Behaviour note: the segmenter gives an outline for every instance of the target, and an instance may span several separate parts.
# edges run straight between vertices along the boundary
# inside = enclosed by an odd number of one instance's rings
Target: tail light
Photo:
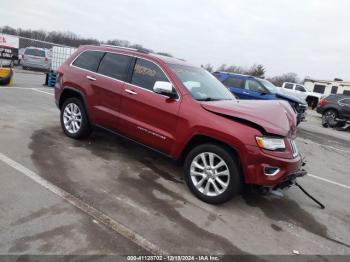
[[[325,99],[321,99],[319,102],[319,106],[323,107],[324,106],[326,105],[327,101]]]
[[[48,59],[49,58],[45,57],[45,63],[48,63]]]
[[[63,75],[63,70],[62,66],[59,66],[56,71],[57,71],[58,76],[59,75]]]
[[[62,85],[62,81],[63,71],[61,65],[56,71],[57,72],[56,79],[56,84],[59,84],[60,87]]]

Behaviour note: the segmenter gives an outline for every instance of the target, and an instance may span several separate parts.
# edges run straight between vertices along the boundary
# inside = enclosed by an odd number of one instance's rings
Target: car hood
[[[261,131],[265,133],[283,136],[286,137],[294,136],[296,131],[296,115],[288,102],[281,100],[222,100],[218,101],[201,102],[201,106],[208,111],[222,116],[231,118],[239,122],[242,122],[262,130]]]
[[[295,95],[296,96],[292,95],[288,95],[280,91],[276,93],[276,97],[282,99],[288,100],[299,104],[306,104],[306,101]]]

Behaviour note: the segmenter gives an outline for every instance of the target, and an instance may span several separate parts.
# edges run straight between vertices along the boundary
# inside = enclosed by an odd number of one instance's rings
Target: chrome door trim
[[[125,93],[126,92],[133,95],[137,95],[137,93],[129,89],[125,89]]]
[[[96,78],[95,78],[91,76],[87,75],[86,78],[92,81],[96,81]]]

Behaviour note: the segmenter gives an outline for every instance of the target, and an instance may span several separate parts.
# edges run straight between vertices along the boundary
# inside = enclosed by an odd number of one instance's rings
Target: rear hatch
[[[45,50],[31,48],[27,48],[24,53],[24,57],[23,59],[26,64],[30,64],[34,65],[45,66],[48,62],[48,57],[47,59]]]

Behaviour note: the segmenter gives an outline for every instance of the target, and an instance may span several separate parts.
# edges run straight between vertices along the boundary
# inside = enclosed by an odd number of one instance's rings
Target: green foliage
[[[266,70],[264,66],[260,64],[256,65],[253,65],[246,73],[246,74],[254,76],[260,78],[265,78],[265,76]]]

